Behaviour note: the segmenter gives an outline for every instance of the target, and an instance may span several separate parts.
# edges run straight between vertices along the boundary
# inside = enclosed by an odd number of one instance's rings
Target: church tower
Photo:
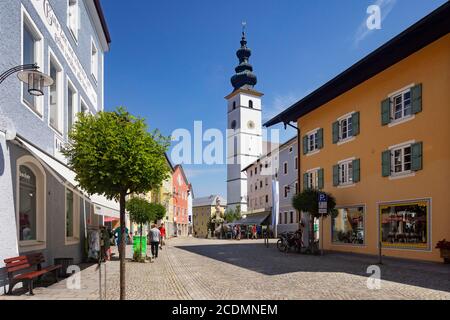
[[[232,76],[231,81],[233,88],[233,92],[225,97],[228,103],[227,112],[227,208],[235,209],[239,204],[242,212],[247,212],[247,175],[242,170],[255,161],[262,155],[262,121],[261,98],[263,94],[253,89],[257,82],[257,78],[253,72],[253,66],[248,62],[251,55],[251,51],[247,46],[247,42],[245,33],[244,31],[240,42],[241,46],[236,53],[239,60],[239,65],[235,68],[236,74]]]

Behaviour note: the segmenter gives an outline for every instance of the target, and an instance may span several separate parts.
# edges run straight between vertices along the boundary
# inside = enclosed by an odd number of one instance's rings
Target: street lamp
[[[43,73],[38,71],[39,67],[37,64],[26,64],[14,67],[6,71],[0,75],[0,84],[7,78],[14,73],[18,73],[17,77],[21,81],[28,84],[28,91],[31,95],[36,96],[43,96],[43,88],[47,87],[52,85],[54,81],[51,77]]]

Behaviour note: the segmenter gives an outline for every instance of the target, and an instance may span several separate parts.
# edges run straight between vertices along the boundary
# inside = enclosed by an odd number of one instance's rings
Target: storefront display
[[[429,211],[430,205],[428,200],[417,201],[398,203],[386,204],[380,205],[380,236],[384,247],[392,247],[425,249],[429,248]]]
[[[353,244],[360,245],[364,244],[365,235],[364,232],[364,225],[365,221],[364,216],[364,207],[360,206],[356,207],[352,207],[342,208],[337,209],[338,212],[336,216],[332,218],[332,243]]]

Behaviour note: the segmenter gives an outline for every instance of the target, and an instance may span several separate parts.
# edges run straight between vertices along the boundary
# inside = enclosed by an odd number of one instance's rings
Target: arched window
[[[233,110],[236,109],[236,101],[233,101]]]
[[[30,168],[24,164],[19,167],[19,240],[22,241],[37,240],[37,193],[36,176]]]
[[[249,108],[253,108],[253,101],[251,100],[249,100]]]
[[[41,164],[32,156],[27,155],[18,159],[16,165],[16,195],[16,209],[17,229],[19,244],[24,246],[20,248],[23,252],[28,251],[45,249],[46,245],[45,243],[46,239],[45,224],[46,210],[45,206],[46,184],[45,172]]]
[[[235,121],[234,119],[231,123],[230,127],[232,128],[230,129],[234,129],[232,130],[236,129],[237,125],[236,119]]]

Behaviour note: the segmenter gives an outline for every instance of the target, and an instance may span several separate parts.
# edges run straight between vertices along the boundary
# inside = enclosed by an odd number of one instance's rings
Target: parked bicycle
[[[278,236],[277,247],[281,252],[287,252],[292,248],[296,250],[298,252],[300,252],[302,247],[303,247],[302,234],[302,230],[298,230],[294,232],[284,232],[282,233]]]

